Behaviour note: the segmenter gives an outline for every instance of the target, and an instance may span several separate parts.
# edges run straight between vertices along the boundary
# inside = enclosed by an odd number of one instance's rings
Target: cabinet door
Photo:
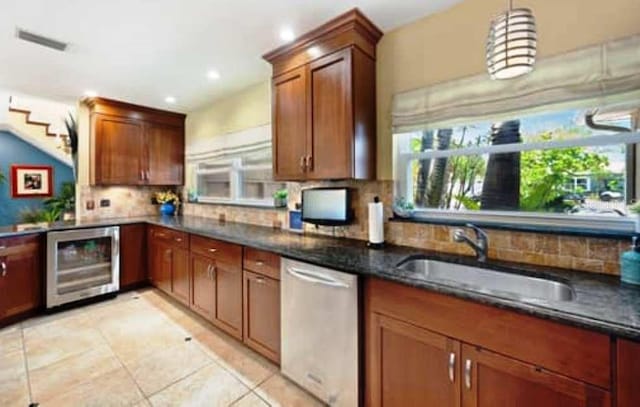
[[[0,258],[0,318],[4,318],[22,314],[39,308],[42,304],[42,282],[43,278],[41,270],[40,253],[40,246],[36,237],[16,246],[8,246],[1,251]]]
[[[143,177],[144,163],[144,127],[142,122],[118,117],[95,114],[94,125],[95,138],[93,148],[95,148],[94,155],[94,182],[99,185],[139,185],[144,183]]]
[[[307,79],[306,67],[302,67],[285,74],[274,78],[272,90],[273,118],[273,171],[274,179],[281,180],[300,180],[305,178],[304,163],[308,139],[308,131],[307,126],[308,122]]]
[[[188,306],[190,302],[190,284],[189,261],[189,252],[184,249],[173,248],[172,264],[171,271],[171,292],[174,297],[183,303]]]
[[[366,405],[377,407],[408,406],[437,407],[460,406],[460,388],[459,365],[460,344],[456,341],[409,324],[377,313],[372,313],[368,315],[367,351]]]
[[[312,130],[312,139],[311,146],[307,150],[307,179],[340,179],[353,177],[353,111],[351,73],[351,49],[346,49],[316,60],[310,64],[310,79]]]
[[[167,125],[149,123],[146,125],[147,157],[147,166],[145,176],[146,183],[150,185],[182,185],[184,181],[184,128]]]
[[[631,341],[618,339],[617,344],[617,355],[616,359],[617,379],[616,387],[617,397],[617,407],[625,407],[640,406],[640,386],[637,385],[637,381],[640,376],[640,343]]]
[[[132,224],[130,225],[122,225],[120,228],[120,287],[121,289],[141,284],[147,279],[147,256],[146,233],[146,224]]]
[[[244,341],[247,345],[276,363],[280,363],[280,284],[277,280],[244,270]]]
[[[198,255],[191,255],[191,267],[192,285],[191,308],[208,320],[213,321],[215,318],[215,307],[216,303],[215,298],[216,291],[215,282],[215,278],[213,273],[214,261],[206,257]]]
[[[216,285],[216,312],[215,321],[216,325],[238,339],[242,340],[242,272],[240,267],[223,262],[217,261],[214,270]]]
[[[171,248],[162,244],[154,243],[152,246],[152,264],[153,268],[150,272],[152,283],[158,288],[162,290],[167,294],[171,294],[171,277],[173,258],[173,252]]]
[[[462,401],[463,407],[541,407],[610,407],[610,394],[601,389],[564,376],[469,345],[462,345],[462,372],[463,378]]]

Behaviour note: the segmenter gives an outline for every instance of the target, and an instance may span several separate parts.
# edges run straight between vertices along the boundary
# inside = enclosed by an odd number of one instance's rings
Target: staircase
[[[75,114],[75,106],[30,96],[7,92],[2,95],[4,99],[0,105],[0,130],[9,131],[49,155],[71,166],[71,159],[67,132],[64,120],[70,113]],[[5,99],[5,95],[9,96]]]

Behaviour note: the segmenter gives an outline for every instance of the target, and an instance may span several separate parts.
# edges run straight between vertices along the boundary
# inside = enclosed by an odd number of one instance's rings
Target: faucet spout
[[[488,246],[488,236],[483,230],[478,227],[470,223],[465,226],[475,231],[477,241],[475,241],[468,236],[463,229],[459,229],[455,230],[453,238],[455,242],[465,243],[471,247],[475,251],[477,260],[481,262],[485,262],[487,258]]]

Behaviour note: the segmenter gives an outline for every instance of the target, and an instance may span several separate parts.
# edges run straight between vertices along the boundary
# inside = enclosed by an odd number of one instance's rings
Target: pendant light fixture
[[[537,40],[535,18],[531,10],[527,8],[513,8],[512,0],[509,0],[507,11],[492,20],[486,46],[486,58],[488,72],[491,78],[499,80],[519,77],[532,71],[535,63]]]

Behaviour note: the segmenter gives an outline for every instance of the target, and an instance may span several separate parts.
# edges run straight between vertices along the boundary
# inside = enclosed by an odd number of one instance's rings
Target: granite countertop
[[[294,259],[350,273],[381,278],[457,297],[491,305],[631,339],[640,340],[640,288],[621,284],[618,277],[581,272],[495,261],[490,260],[481,266],[499,270],[549,278],[567,283],[573,287],[576,295],[574,301],[560,301],[522,300],[515,298],[500,297],[472,290],[461,285],[445,285],[429,279],[415,272],[400,269],[396,266],[409,256],[422,255],[432,259],[470,265],[479,265],[472,257],[450,255],[408,247],[390,245],[381,250],[368,249],[363,241],[312,235],[304,235],[266,227],[231,222],[221,223],[214,219],[187,216],[172,218],[153,217],[119,218],[97,221],[81,221],[61,222],[44,226],[38,230],[18,231],[13,227],[0,227],[0,237],[100,226],[118,225],[144,222],[269,251]]]

